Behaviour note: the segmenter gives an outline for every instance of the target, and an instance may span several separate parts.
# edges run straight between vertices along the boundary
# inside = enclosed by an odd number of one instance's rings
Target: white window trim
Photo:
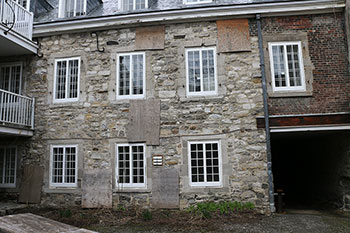
[[[123,2],[126,0],[119,0],[118,2],[118,6],[119,10],[125,11],[124,10],[126,9],[123,9]],[[135,9],[136,7],[136,0],[133,0],[133,10],[137,10]],[[148,1],[150,0],[145,0],[145,8],[143,9],[148,9]],[[142,9],[137,9],[140,10]]]
[[[68,0],[59,0],[59,5],[58,18],[64,18],[65,16],[65,2]],[[84,8],[84,14],[86,14],[87,2],[87,0],[83,0]],[[77,16],[76,15],[76,10],[77,0],[74,0],[74,15],[73,17]]]
[[[55,59],[54,77],[53,94],[53,103],[60,103],[75,102],[79,100],[80,90],[80,76],[81,62],[81,58],[79,57],[70,57],[72,58],[67,58]],[[77,97],[75,98],[67,98],[68,94],[67,89],[68,91],[67,85],[68,87],[68,82],[66,81],[65,91],[66,95],[67,96],[63,99],[57,99],[56,96],[56,90],[57,72],[57,63],[61,61],[67,61],[67,65],[66,70],[67,68],[67,73],[65,74],[68,74],[68,70],[69,66],[68,65],[70,60],[78,60],[78,71],[77,90]]]
[[[146,96],[146,56],[145,52],[134,52],[130,53],[121,53],[117,54],[117,73],[116,92],[116,96],[117,100],[128,99],[144,99]],[[119,81],[120,77],[119,68],[119,62],[120,64],[119,57],[122,56],[130,56],[130,59],[132,56],[133,55],[143,55],[143,94],[139,94],[135,95],[136,94],[131,94],[132,92],[132,87],[133,73],[131,68],[130,71],[130,83],[129,81],[130,94],[128,95],[119,95]],[[133,60],[131,58],[130,60],[130,65],[132,61]],[[133,65],[129,66],[132,67],[132,66]]]
[[[183,0],[183,4],[188,5],[194,5],[199,4],[210,3],[214,1],[212,0],[201,1],[197,0],[197,2],[188,2],[187,0]]]
[[[0,183],[0,187],[3,188],[16,188],[17,172],[17,164],[18,152],[18,148],[15,146],[1,146],[0,148],[6,148],[4,149],[11,148],[15,148],[16,152],[15,153],[15,165],[14,172],[15,170],[14,175],[14,183],[4,184],[6,183]],[[3,180],[5,177],[5,169],[3,169]]]
[[[203,47],[199,48],[192,48],[186,49],[186,75],[186,92],[187,96],[204,96],[217,95],[218,91],[217,67],[216,48],[217,47]],[[215,90],[213,91],[203,91],[203,83],[202,56],[202,51],[205,50],[213,50],[214,56],[214,65],[215,73],[214,71],[215,85]],[[189,71],[188,62],[188,52],[192,52],[190,51],[199,51],[200,57],[200,66],[201,86],[201,91],[199,92],[190,92],[189,89],[189,78],[188,69]]]
[[[222,187],[223,174],[221,148],[221,141],[217,140],[213,141],[189,141],[187,142],[188,150],[188,167],[189,181],[189,185],[192,187]],[[203,151],[204,159],[204,174],[205,180],[207,179],[206,174],[206,164],[205,145],[208,143],[217,143],[218,145],[218,149],[219,169],[219,182],[206,182],[208,181],[202,182],[192,182],[192,178],[191,161],[191,144],[203,144],[204,146],[204,153]]]
[[[77,144],[67,145],[60,145],[56,144],[50,146],[50,163],[49,170],[50,168],[49,177],[49,184],[50,188],[77,188],[78,184],[78,154],[79,154],[78,150],[78,146]],[[55,183],[52,181],[53,161],[53,149],[56,148],[64,148],[64,152],[63,161],[64,167],[62,168],[65,168],[65,149],[68,147],[75,147],[76,149],[76,153],[75,160],[76,158],[75,167],[75,182],[73,183],[65,183],[64,181],[65,175],[65,169],[63,169],[62,180],[63,182],[61,183]]]
[[[125,143],[127,144],[116,144],[115,149],[115,164],[116,170],[115,175],[116,187],[119,188],[147,188],[147,165],[146,167],[147,161],[146,152],[146,148],[145,144],[129,144]],[[124,146],[130,146],[128,147],[137,146],[143,146],[144,160],[144,183],[137,183],[135,184],[131,182],[133,182],[133,178],[132,171],[133,166],[131,157],[133,156],[131,152],[130,155],[130,183],[120,183],[118,182],[119,174],[119,166],[118,148],[119,146],[123,147]],[[129,151],[132,152],[132,150]]]
[[[20,76],[19,91],[20,96],[22,92],[22,87],[23,71],[23,63],[21,62],[15,62],[13,63],[2,63],[0,64],[0,68],[4,67],[8,67],[19,66],[21,67]],[[10,71],[11,73],[11,68]],[[10,76],[11,78],[11,75]]]
[[[268,44],[269,50],[270,68],[271,72],[272,88],[273,91],[306,91],[305,76],[302,51],[302,46],[301,41],[289,41],[287,42],[269,42]],[[290,85],[290,81],[287,54],[286,49],[286,45],[298,45],[298,53],[300,68],[300,73],[302,86],[291,87]],[[287,86],[285,87],[276,87],[275,84],[273,56],[272,46],[283,46],[284,48],[284,56],[286,75],[286,80]]]

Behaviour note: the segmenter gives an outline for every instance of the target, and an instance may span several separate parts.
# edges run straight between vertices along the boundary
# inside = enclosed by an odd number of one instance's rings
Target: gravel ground
[[[283,214],[277,214],[267,217],[262,217],[251,222],[247,223],[224,223],[214,229],[210,227],[199,230],[189,231],[192,232],[226,232],[249,233],[350,233],[350,212],[333,212],[297,211],[293,213]],[[170,229],[164,226],[124,226],[119,228],[107,229],[99,228],[101,229],[95,229],[102,232],[121,232],[125,233],[138,232],[162,232],[166,233],[175,232],[189,232],[188,230],[174,229],[175,228]]]

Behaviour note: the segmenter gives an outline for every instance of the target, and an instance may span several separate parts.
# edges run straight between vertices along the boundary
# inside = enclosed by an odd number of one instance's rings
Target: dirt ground
[[[235,214],[232,213],[224,215],[217,213],[212,214],[210,218],[204,218],[198,215],[184,211],[164,210],[151,211],[151,212],[139,210],[95,210],[75,208],[66,209],[30,208],[15,211],[15,213],[32,213],[78,227],[85,228],[103,233],[120,232],[223,232],[275,233],[291,232],[296,233],[300,232],[315,233],[350,233],[350,212],[334,211],[289,211],[289,213],[279,214],[275,214],[271,216],[263,216],[250,211],[247,211]]]

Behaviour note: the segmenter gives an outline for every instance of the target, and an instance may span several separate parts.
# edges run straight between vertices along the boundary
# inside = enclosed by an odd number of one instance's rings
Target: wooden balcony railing
[[[34,129],[34,98],[27,97],[0,89],[0,122],[1,124],[27,128]]]
[[[26,38],[30,40],[32,40],[33,18],[33,13],[30,12],[20,5],[15,2],[11,0],[0,0],[0,23],[13,31],[17,32],[18,33]]]

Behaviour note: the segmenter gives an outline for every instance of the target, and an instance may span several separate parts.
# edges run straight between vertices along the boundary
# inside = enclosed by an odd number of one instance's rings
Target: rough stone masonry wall
[[[335,13],[333,14],[313,15],[305,16],[283,17],[264,18],[262,22],[263,31],[264,35],[274,34],[289,33],[295,34],[302,33],[307,33],[310,57],[313,67],[313,89],[312,96],[302,97],[269,98],[269,111],[271,115],[307,114],[314,113],[324,113],[349,112],[350,95],[348,91],[350,87],[349,70],[347,54],[347,46],[344,17],[344,13]]]
[[[148,147],[148,176],[152,168],[150,160],[152,154],[161,154],[165,156],[165,166],[178,168],[180,175],[180,207],[202,200],[226,200],[251,201],[264,211],[268,211],[268,193],[265,138],[264,131],[256,128],[255,117],[262,114],[262,95],[259,65],[258,43],[256,35],[250,37],[252,51],[239,53],[223,53],[217,55],[219,94],[213,97],[187,98],[185,91],[185,47],[216,46],[217,30],[215,22],[173,24],[165,26],[165,50],[146,51],[146,99],[161,99],[161,116],[160,145]],[[126,142],[126,128],[129,117],[129,100],[116,100],[115,94],[116,70],[116,52],[133,52],[135,47],[135,28],[112,30],[99,32],[100,46],[107,50],[103,53],[97,52],[95,38],[88,33],[70,34],[40,38],[43,58],[33,57],[29,72],[31,74],[26,91],[36,98],[35,133],[31,140],[31,147],[28,151],[32,161],[46,166],[46,171],[43,204],[52,205],[64,205],[81,204],[81,189],[71,190],[55,190],[48,187],[49,144],[74,143],[79,145],[79,185],[85,180],[81,180],[83,170],[102,169],[114,175],[114,146],[116,142]],[[223,146],[224,188],[198,189],[188,187],[186,141],[191,139],[220,139]],[[54,58],[80,56],[82,60],[80,82],[80,101],[72,103],[52,104]],[[113,196],[114,204],[149,206],[152,196],[151,181],[146,190],[134,192],[115,189]],[[106,41],[116,41],[119,45],[107,45]]]

